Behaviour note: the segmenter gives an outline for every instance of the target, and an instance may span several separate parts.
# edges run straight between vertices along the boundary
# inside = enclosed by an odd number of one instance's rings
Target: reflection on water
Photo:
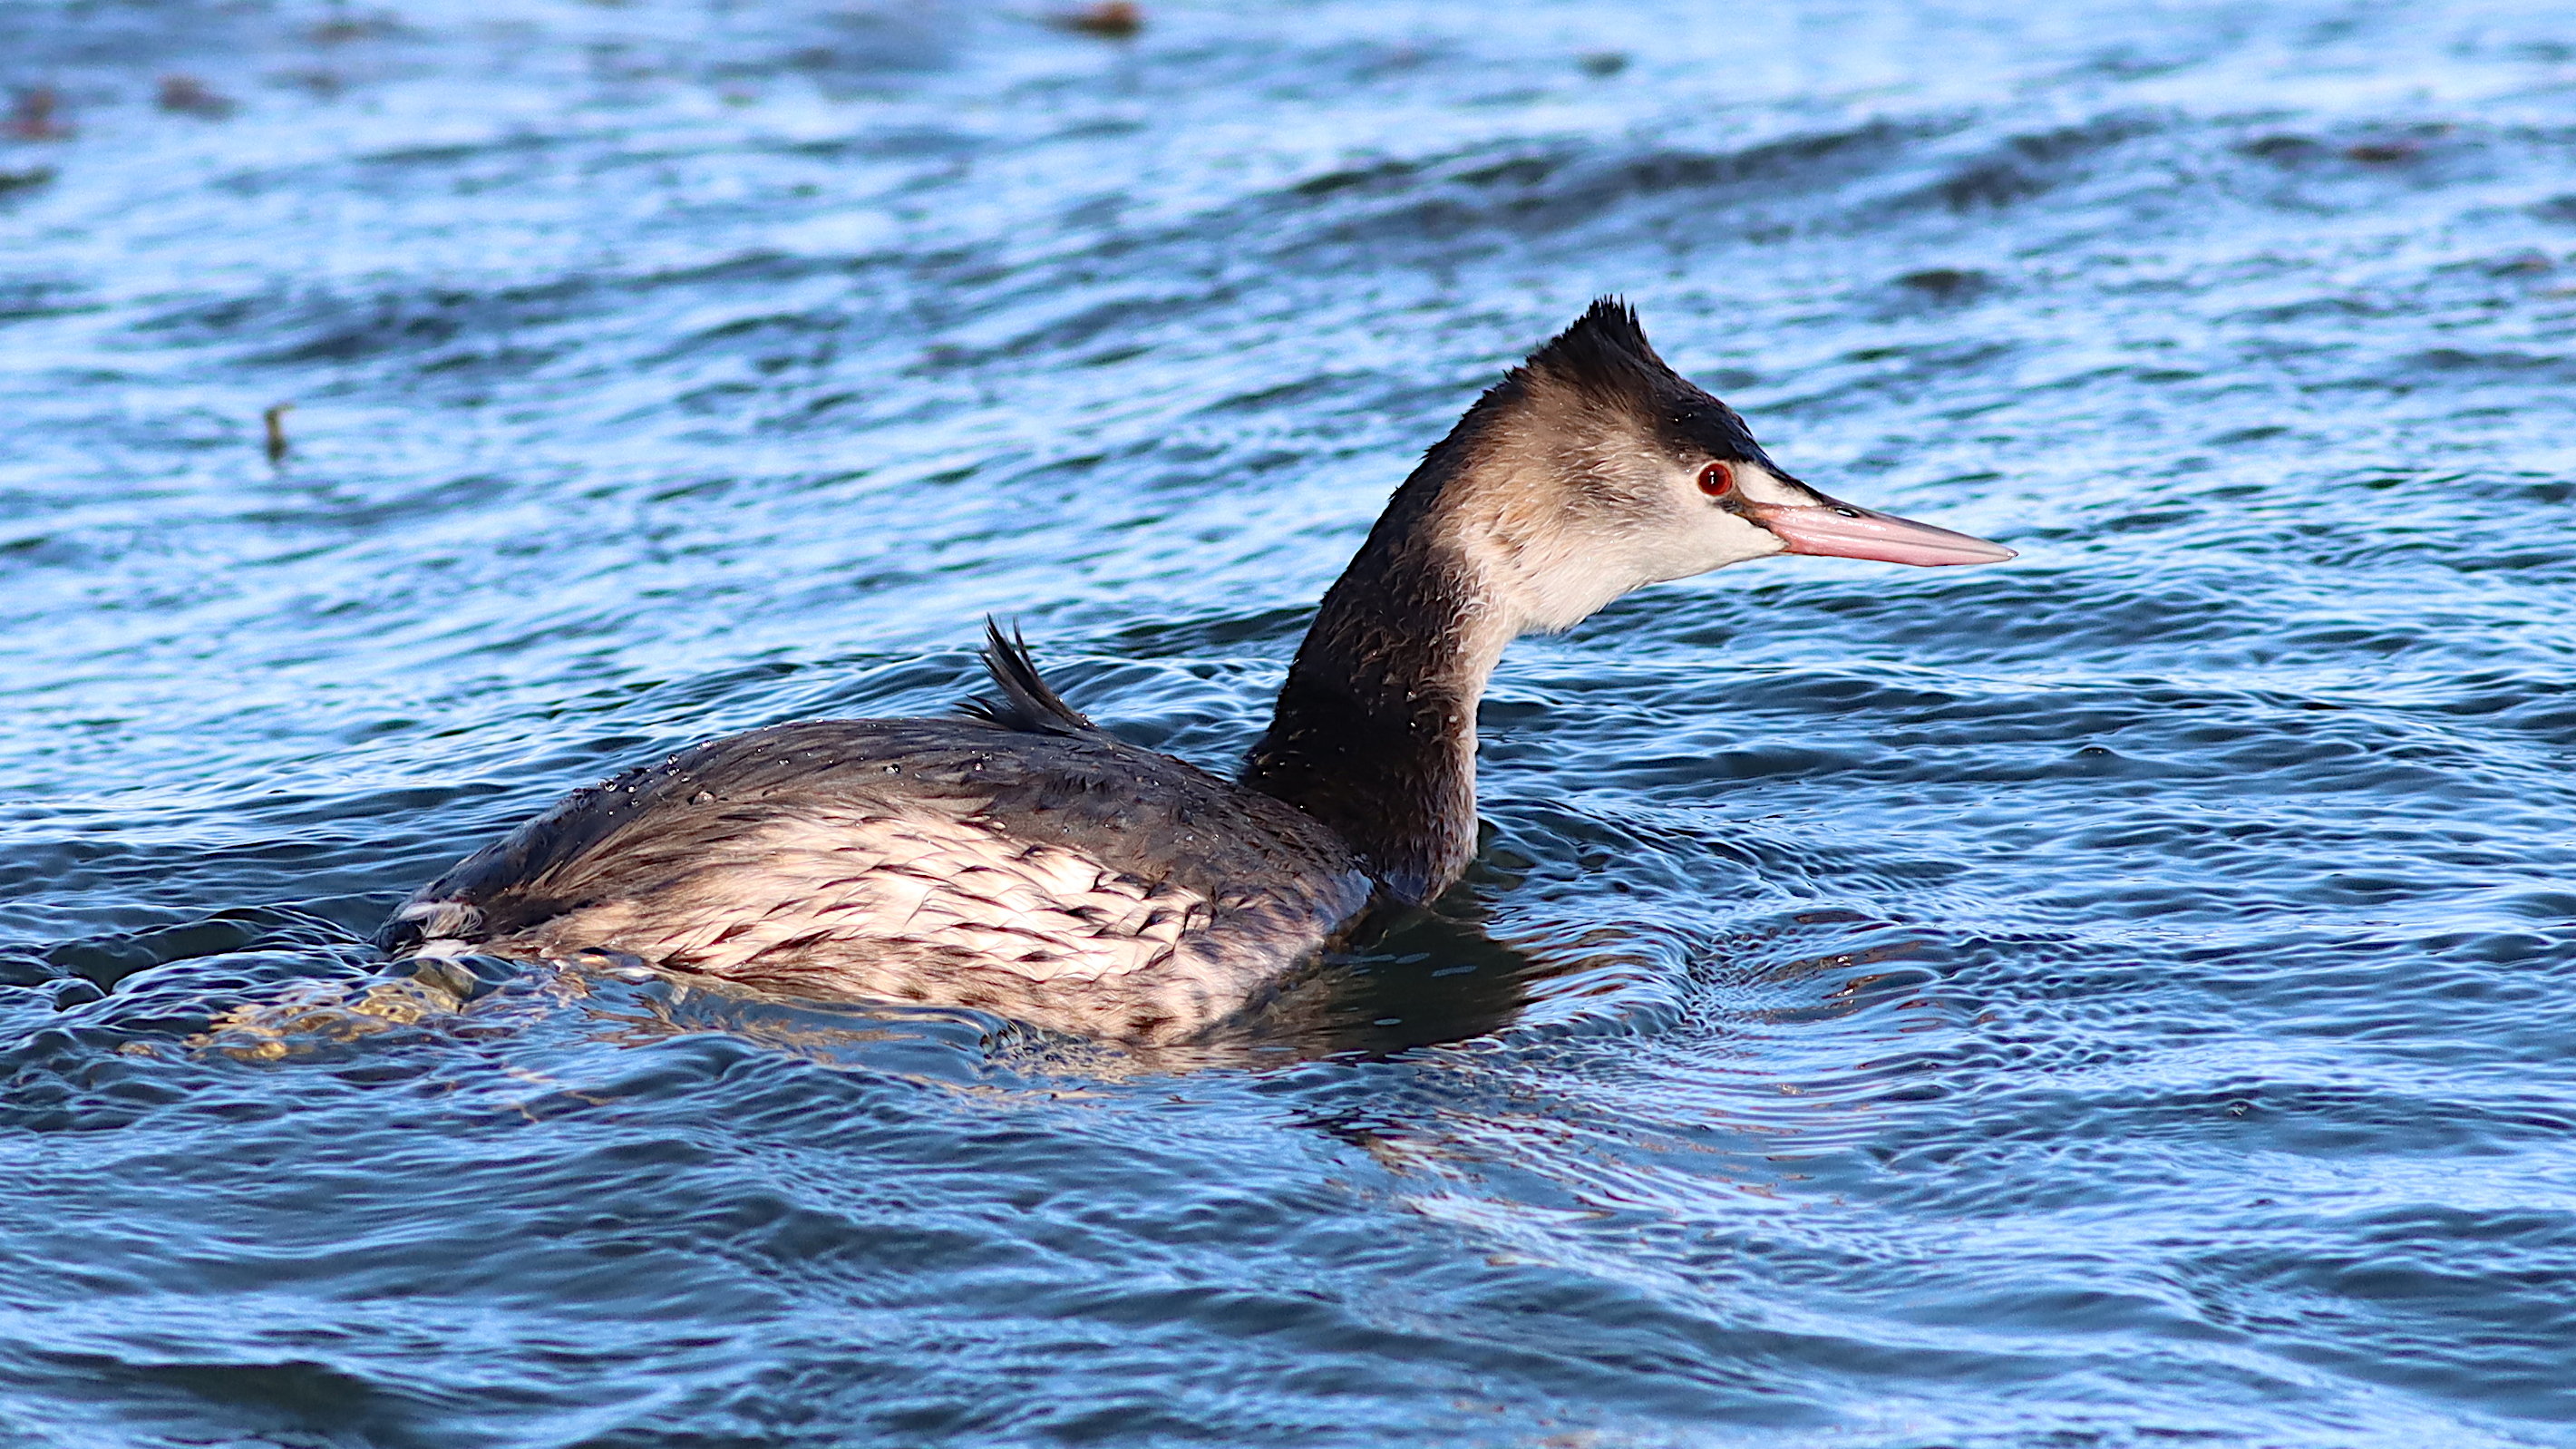
[[[0,1176],[0,1440],[43,1444],[2555,1444],[2576,1418],[2571,701],[2576,32],[2541,4],[2075,7],[1144,6],[1138,27],[977,5],[131,3],[0,13]],[[1220,765],[1253,738],[1310,608],[1411,461],[1503,365],[1604,291],[1634,299],[1667,355],[1741,408],[1783,464],[1836,494],[2011,543],[2018,563],[1957,573],[1796,559],[1650,590],[1508,657],[1482,712],[1485,851],[1462,890],[1285,988],[1267,1016],[1190,1052],[1127,1053],[964,1012],[795,1001],[602,965],[388,962],[363,943],[394,899],[565,791],[706,736],[793,717],[937,712],[974,687],[977,618],[1017,617],[1073,701],[1133,740]]]

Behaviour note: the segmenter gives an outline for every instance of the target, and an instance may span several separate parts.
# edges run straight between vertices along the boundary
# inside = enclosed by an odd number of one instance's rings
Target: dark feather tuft
[[[1016,626],[1007,640],[995,620],[987,616],[987,642],[981,656],[1001,698],[972,697],[958,705],[961,712],[1015,730],[1045,734],[1097,734],[1102,732],[1085,716],[1067,705],[1041,677]]]
[[[1652,348],[1632,307],[1618,297],[1601,297],[1570,326],[1529,355],[1523,374],[1577,390],[1600,403],[1623,410],[1674,444],[1701,449],[1714,456],[1751,460],[1777,471],[1738,413],[1674,371]]]
[[[1569,327],[1529,355],[1527,368],[1607,399],[1651,401],[1679,386],[1687,387],[1653,349],[1633,308],[1617,297],[1601,297]]]

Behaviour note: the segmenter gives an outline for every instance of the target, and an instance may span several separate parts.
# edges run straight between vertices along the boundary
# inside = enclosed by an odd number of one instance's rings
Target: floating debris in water
[[[265,427],[265,449],[267,458],[274,465],[282,462],[291,448],[282,424],[283,415],[296,406],[291,402],[282,402],[266,408],[262,414]]]
[[[1607,78],[1621,73],[1628,66],[1629,58],[1625,53],[1612,51],[1586,53],[1578,58],[1577,64],[1585,74],[1598,78]]]
[[[318,44],[333,45],[365,39],[386,37],[400,33],[402,27],[395,17],[386,13],[352,16],[343,3],[333,3],[333,17],[313,27],[309,33],[310,39]]]
[[[300,89],[319,99],[333,99],[345,91],[347,82],[341,74],[326,68],[315,67],[282,71],[269,77],[273,84]]]
[[[225,119],[237,108],[234,101],[211,90],[197,78],[183,74],[170,74],[160,78],[156,105],[164,112],[191,115],[210,120]]]
[[[14,192],[40,187],[54,181],[59,173],[51,166],[37,166],[21,170],[0,171],[0,196],[6,196]]]
[[[1065,30],[1107,38],[1124,39],[1138,34],[1145,24],[1141,7],[1130,0],[1101,0],[1101,2],[1051,17],[1050,23]]]
[[[1941,302],[1972,300],[1989,290],[1992,280],[1986,273],[1975,269],[1942,267],[1910,272],[1896,277],[1896,283],[1910,291]]]
[[[0,133],[19,140],[60,140],[70,138],[76,129],[61,118],[62,100],[59,92],[48,84],[16,89],[12,109],[5,123],[0,125]]]

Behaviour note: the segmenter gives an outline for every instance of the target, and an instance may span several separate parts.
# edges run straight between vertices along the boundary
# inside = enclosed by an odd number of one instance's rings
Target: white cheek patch
[[[1459,546],[1473,574],[1499,593],[1509,622],[1505,634],[1562,631],[1592,614],[1640,582],[1603,540],[1569,532],[1531,530],[1528,537],[1507,544],[1483,533],[1466,533]],[[1503,638],[1485,642],[1498,656]]]
[[[1755,503],[1783,506],[1803,506],[1815,504],[1818,500],[1803,489],[1785,482],[1775,474],[1758,464],[1747,462],[1732,463],[1738,493],[1746,500]]]

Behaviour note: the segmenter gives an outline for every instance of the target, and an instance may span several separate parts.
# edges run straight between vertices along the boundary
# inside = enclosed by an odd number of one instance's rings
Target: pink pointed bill
[[[1856,558],[1922,566],[1962,565],[2006,561],[2018,556],[2015,550],[1962,533],[1846,505],[1792,506],[1765,504],[1747,509],[1754,519],[1784,541],[1789,553]]]

